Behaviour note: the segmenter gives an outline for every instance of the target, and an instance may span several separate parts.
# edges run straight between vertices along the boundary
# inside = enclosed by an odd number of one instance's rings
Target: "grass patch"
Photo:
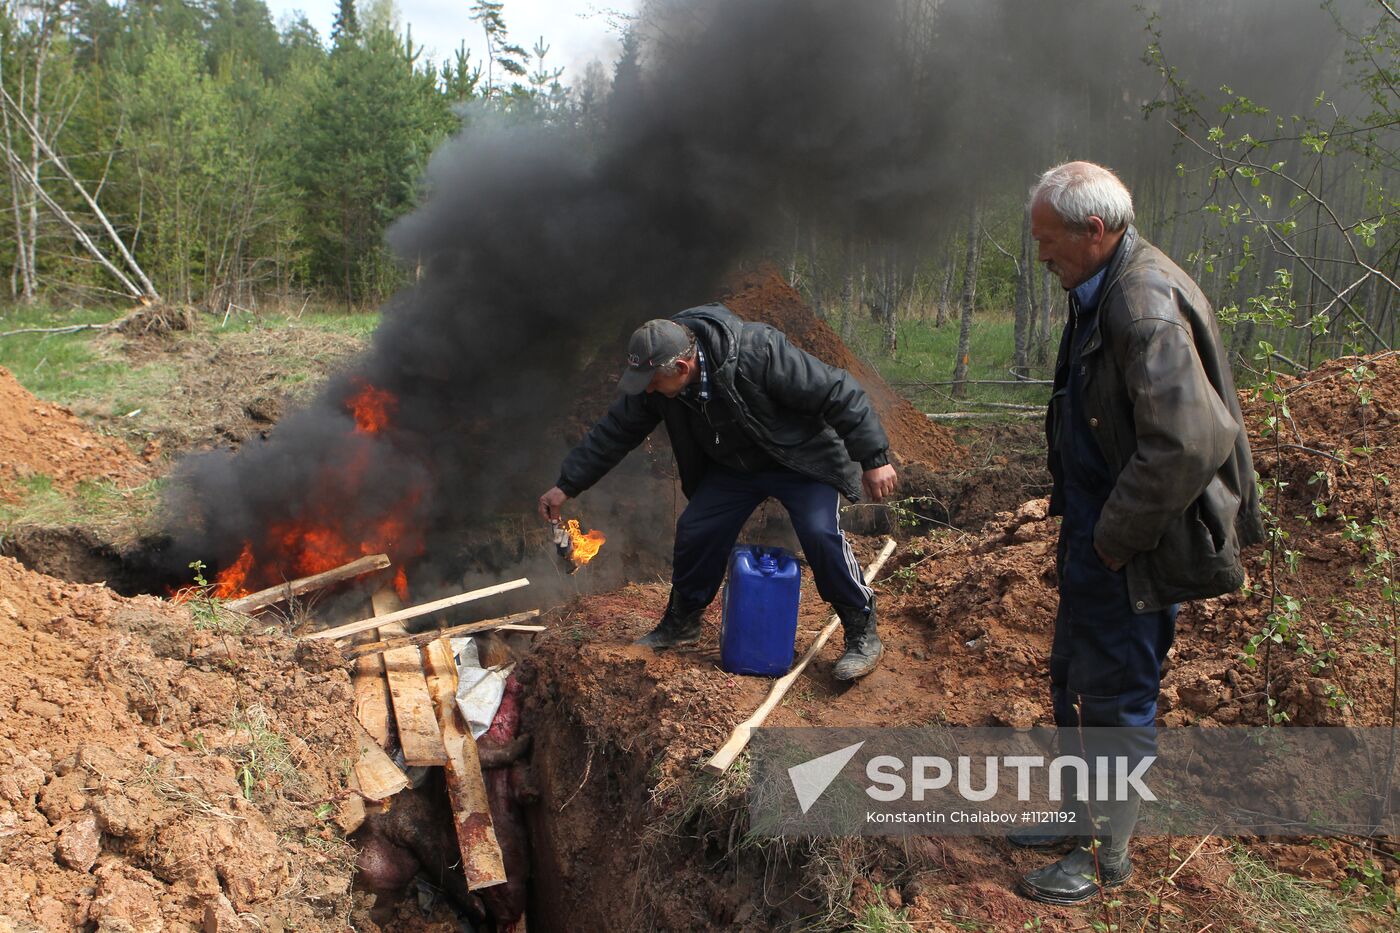
[[[12,503],[0,502],[0,538],[12,534],[17,527],[25,525],[51,526],[62,525],[80,525],[94,530],[111,540],[125,540],[138,536],[148,525],[158,506],[164,479],[156,479],[136,487],[123,490],[110,480],[83,481],[70,493],[54,487],[51,477],[36,474],[19,482],[19,500]]]
[[[238,783],[246,799],[253,801],[275,788],[294,788],[302,783],[302,777],[296,768],[287,741],[271,729],[269,716],[265,707],[260,704],[255,704],[235,713],[230,725],[236,732],[246,733],[248,740],[246,745],[233,750]]]
[[[42,398],[67,404],[72,400],[101,390],[122,366],[119,362],[101,359],[95,348],[96,330],[66,334],[21,334],[0,338],[0,365],[8,369],[25,388]],[[0,309],[0,331],[107,323],[118,318],[119,314],[109,309],[61,309],[40,305],[26,307],[7,306]]]
[[[874,885],[872,902],[866,905],[855,917],[850,928],[858,933],[912,933],[913,929],[907,918],[907,909],[902,908],[898,910],[890,907],[885,899],[883,885]]]
[[[746,819],[747,796],[751,778],[751,756],[745,750],[724,773],[716,776],[698,769],[686,779],[674,782],[669,786],[657,786],[653,791],[653,803],[664,813],[650,828],[660,836],[684,836],[692,823],[698,821],[701,825],[699,831],[703,836],[707,827],[723,826],[728,831],[735,819]]]
[[[956,358],[960,322],[951,318],[939,328],[931,318],[901,321],[898,327],[898,349],[892,357],[881,353],[882,325],[866,319],[858,322],[852,348],[879,371],[884,379],[926,413],[985,409],[976,403],[1021,404],[1043,406],[1049,398],[1048,385],[969,385],[967,399],[953,399],[950,386],[936,384],[951,381]],[[1013,379],[1009,371],[1014,352],[1014,317],[1007,311],[982,311],[973,319],[968,376],[970,380],[1000,381]],[[1031,378],[1046,379],[1053,364],[1052,358],[1046,364],[1032,367]],[[1053,357],[1054,347],[1047,351]]]
[[[301,308],[283,304],[256,314],[233,314],[226,318],[210,317],[211,324],[201,329],[218,334],[241,334],[259,331],[276,331],[297,328],[303,328],[364,338],[371,334],[380,323],[381,315],[377,309],[358,311],[346,311],[344,307],[322,302],[312,302]]]
[[[1229,884],[1247,898],[1250,904],[1249,915],[1266,929],[1302,933],[1309,931],[1344,933],[1353,929],[1350,919],[1357,911],[1341,901],[1323,885],[1308,882],[1274,869],[1242,847],[1236,845],[1228,856],[1235,869]]]

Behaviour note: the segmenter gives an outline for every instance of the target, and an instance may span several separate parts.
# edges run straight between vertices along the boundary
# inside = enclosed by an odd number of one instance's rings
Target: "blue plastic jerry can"
[[[800,565],[793,554],[782,548],[738,545],[731,554],[724,594],[720,651],[720,667],[730,673],[769,676],[779,676],[788,672],[793,662],[800,592]]]

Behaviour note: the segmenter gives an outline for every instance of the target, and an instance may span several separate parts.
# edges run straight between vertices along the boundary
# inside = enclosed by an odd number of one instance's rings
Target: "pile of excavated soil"
[[[531,663],[536,681],[532,722],[543,798],[557,806],[576,794],[539,845],[565,877],[555,883],[556,902],[600,923],[611,908],[591,892],[620,883],[631,900],[617,927],[763,929],[824,909],[814,894],[829,852],[779,882],[772,865],[741,850],[742,818],[705,816],[706,784],[697,769],[765,697],[769,680],[728,675],[717,668],[718,609],[711,607],[700,648],[657,655],[627,643],[653,626],[665,603],[665,586],[648,586],[579,600],[562,610]],[[1287,482],[1271,500],[1297,567],[1279,554],[1278,591],[1300,601],[1291,634],[1250,665],[1244,647],[1266,626],[1273,580],[1269,551],[1257,545],[1244,555],[1252,590],[1184,606],[1164,676],[1160,717],[1165,725],[1262,725],[1273,711],[1293,724],[1387,726],[1392,723],[1391,615],[1382,584],[1360,574],[1367,562],[1354,530],[1376,518],[1394,528],[1400,515],[1390,478],[1400,477],[1400,362],[1390,354],[1370,363],[1369,405],[1360,404],[1353,360],[1335,361],[1285,384],[1289,409],[1279,441],[1261,431],[1273,409],[1253,392],[1243,393],[1261,478]],[[1055,558],[1058,524],[1038,498],[994,517],[976,534],[945,532],[904,542],[878,591],[886,656],[879,670],[850,688],[830,677],[840,639],[830,642],[767,722],[773,726],[1036,725],[1052,722],[1046,673],[1057,600]],[[867,847],[854,857],[855,888],[843,893],[856,913],[878,891],[916,920],[944,930],[950,914],[984,928],[1019,929],[1038,918],[1054,929],[1086,927],[1091,908],[1048,908],[1016,897],[1014,879],[1045,860],[995,839],[943,838]],[[1234,871],[1227,844],[1207,843],[1166,888],[1159,879],[1175,870],[1193,843],[1146,840],[1136,857],[1140,879],[1117,895],[1134,918],[1150,914],[1152,897],[1169,896],[1176,923],[1251,929],[1229,881]],[[1373,854],[1337,841],[1321,847],[1298,842],[1250,842],[1251,853],[1284,870],[1338,889]],[[798,646],[809,641],[827,611],[806,583]],[[611,826],[644,838],[640,851],[609,847],[601,812]],[[1400,887],[1400,863],[1380,856],[1386,886]],[[734,882],[756,871],[770,873],[758,891]],[[645,828],[667,826],[663,839]]]
[[[799,295],[774,269],[767,268],[740,276],[731,286],[732,291],[722,298],[723,303],[743,319],[768,323],[783,332],[793,344],[829,364],[850,372],[868,393],[890,440],[892,451],[902,463],[916,462],[934,469],[947,470],[963,462],[964,453],[947,430],[933,423],[885,382],[875,369],[853,353],[830,327],[812,312]]]
[[[0,817],[0,929],[203,930],[343,930],[351,922],[353,852],[332,822],[345,793],[345,769],[357,751],[350,731],[353,703],[349,678],[335,649],[295,656],[292,641],[280,634],[242,634],[193,625],[189,610],[152,597],[125,599],[100,586],[63,583],[0,558]]]
[[[130,452],[121,441],[96,434],[68,409],[38,400],[20,385],[7,369],[0,367],[0,501],[15,501],[21,497],[20,484],[25,480],[40,476],[48,477],[58,489],[70,491],[83,481],[109,480],[126,487],[142,484],[152,476],[148,466]]]

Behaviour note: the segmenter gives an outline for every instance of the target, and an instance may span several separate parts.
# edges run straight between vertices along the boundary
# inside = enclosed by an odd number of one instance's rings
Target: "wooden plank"
[[[839,616],[834,614],[802,657],[792,669],[774,682],[767,697],[753,715],[736,726],[727,741],[706,764],[703,769],[712,774],[723,774],[749,742],[753,730],[763,723],[813,658],[817,655],[840,623]],[[890,537],[879,555],[865,571],[865,579],[867,584],[874,580],[895,548],[895,541]]]
[[[377,801],[388,798],[409,786],[409,780],[382,748],[366,730],[357,724],[355,728],[360,756],[354,767],[354,775],[359,784],[361,792],[370,799]]]
[[[520,626],[515,623],[539,617],[541,610],[535,609],[494,619],[481,621],[387,640],[369,641],[352,645],[346,653],[348,657],[356,659],[405,646],[425,646],[441,637],[455,637],[492,630],[535,631],[545,631],[545,626]]]
[[[306,635],[300,640],[334,639],[346,637],[393,622],[399,622],[529,585],[527,577],[479,589],[393,612],[380,617],[375,617]]]
[[[410,766],[444,765],[447,760],[447,754],[422,665],[422,657],[418,648],[410,646],[389,651],[382,654],[394,716],[398,729],[399,743],[406,764]],[[380,631],[387,635],[404,634],[401,626],[389,620],[395,615],[391,608],[399,602],[392,590],[385,588],[375,593],[372,600],[375,611],[392,610],[380,617],[385,622]]]
[[[251,613],[272,604],[339,582],[389,567],[391,562],[385,554],[377,554],[362,558],[337,568],[310,576],[296,579],[222,604],[224,608],[243,613]]]
[[[351,671],[352,685],[354,692],[354,709],[356,718],[373,739],[383,748],[387,748],[390,740],[392,709],[383,659],[378,653],[354,659]],[[375,629],[365,635],[370,639],[376,638]]]
[[[507,882],[502,853],[495,832],[475,739],[463,723],[456,705],[457,669],[448,639],[440,638],[423,648],[424,663],[448,753],[448,761],[445,767],[446,781],[461,853],[464,872],[470,890],[477,890]]]

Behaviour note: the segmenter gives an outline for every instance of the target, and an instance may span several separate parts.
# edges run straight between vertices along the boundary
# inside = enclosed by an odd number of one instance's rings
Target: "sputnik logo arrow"
[[[788,768],[788,773],[804,816],[821,796],[830,784],[863,745],[863,741]]]

